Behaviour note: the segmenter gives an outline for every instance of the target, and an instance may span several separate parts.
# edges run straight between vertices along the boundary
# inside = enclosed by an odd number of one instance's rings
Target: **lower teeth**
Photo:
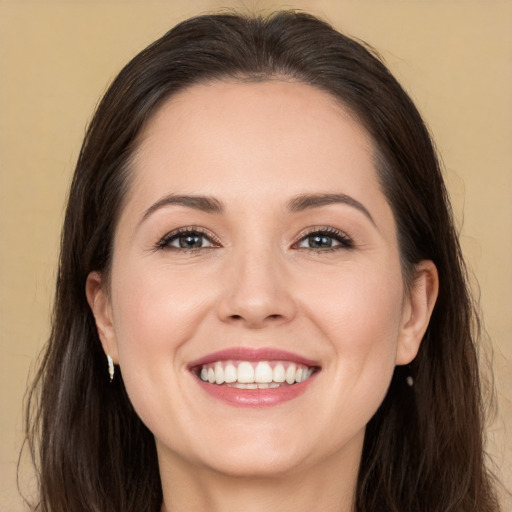
[[[225,386],[240,389],[262,389],[275,388],[280,387],[287,384],[276,383],[272,382],[272,383],[235,383],[230,383],[224,384]]]

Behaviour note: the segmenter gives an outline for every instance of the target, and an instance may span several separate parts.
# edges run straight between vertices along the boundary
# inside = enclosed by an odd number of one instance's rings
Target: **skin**
[[[416,281],[408,293],[403,283],[394,217],[376,178],[372,143],[364,130],[333,97],[308,85],[277,80],[257,83],[217,82],[190,87],[167,101],[144,129],[133,167],[133,180],[115,235],[112,269],[108,285],[99,272],[90,273],[86,290],[105,352],[118,364],[135,411],[155,435],[164,495],[163,510],[171,511],[292,511],[353,511],[354,493],[366,425],[384,398],[395,366],[409,363],[417,353],[437,295],[437,273],[432,261],[418,263]],[[321,367],[304,394],[273,407],[239,408],[216,400],[202,390],[187,364],[214,351],[238,347],[283,349],[319,362]],[[193,251],[162,246],[161,239],[174,230],[192,226],[205,231],[204,246]],[[367,210],[342,202],[293,211],[287,205],[299,194],[346,194]],[[178,204],[153,205],[169,194],[210,196],[223,203],[223,213],[206,211]],[[311,247],[308,231],[326,229],[341,231],[352,246],[331,238],[334,248]]]

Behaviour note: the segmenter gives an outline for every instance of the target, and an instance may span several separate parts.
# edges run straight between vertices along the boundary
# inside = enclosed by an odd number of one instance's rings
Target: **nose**
[[[254,251],[248,250],[243,254],[233,255],[232,261],[226,263],[226,272],[221,276],[222,282],[221,286],[222,290],[218,305],[218,316],[221,321],[246,327],[252,329],[259,329],[269,325],[279,325],[289,323],[296,316],[296,304],[293,297],[290,279],[281,256],[268,252],[261,252],[257,255]]]

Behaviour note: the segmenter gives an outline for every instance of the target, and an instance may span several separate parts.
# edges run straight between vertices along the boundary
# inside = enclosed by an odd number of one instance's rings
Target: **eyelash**
[[[293,245],[298,249],[303,249],[318,252],[329,252],[344,249],[353,249],[355,246],[354,241],[344,232],[331,227],[315,227],[300,236],[300,240]],[[336,246],[320,249],[316,249],[308,247],[298,247],[299,243],[313,236],[328,237],[340,243]]]
[[[214,236],[202,228],[193,226],[188,227],[183,227],[172,231],[164,236],[156,245],[155,250],[176,250],[186,252],[192,252],[219,247],[220,243]],[[184,234],[200,236],[207,238],[212,243],[212,247],[188,248],[180,248],[172,246],[170,244]]]
[[[216,248],[221,246],[220,242],[210,233],[199,227],[192,226],[188,227],[183,227],[172,231],[164,236],[155,246],[155,250],[175,250],[190,253],[202,250]],[[292,247],[298,249],[324,253],[344,249],[353,249],[355,245],[352,239],[345,233],[337,229],[330,227],[319,227],[317,228],[312,228],[301,236],[298,242],[294,243]],[[208,247],[190,248],[180,248],[169,245],[181,236],[185,234],[195,236],[199,235],[209,240],[212,246]],[[313,236],[326,237],[335,240],[340,245],[321,249],[317,249],[310,247],[298,247],[301,242]]]

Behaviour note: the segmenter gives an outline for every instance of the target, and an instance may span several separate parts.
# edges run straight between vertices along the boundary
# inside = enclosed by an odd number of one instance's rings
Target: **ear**
[[[415,266],[415,278],[408,296],[404,302],[404,308],[402,325],[398,342],[396,357],[396,365],[405,365],[410,363],[416,356],[422,340],[428,326],[437,297],[439,286],[439,281],[437,269],[433,262],[429,260],[423,260]]]
[[[99,337],[105,354],[111,356],[116,364],[118,363],[118,351],[110,301],[106,289],[106,285],[102,281],[102,277],[100,273],[95,271],[89,274],[86,281],[86,295],[88,303],[94,316]]]

